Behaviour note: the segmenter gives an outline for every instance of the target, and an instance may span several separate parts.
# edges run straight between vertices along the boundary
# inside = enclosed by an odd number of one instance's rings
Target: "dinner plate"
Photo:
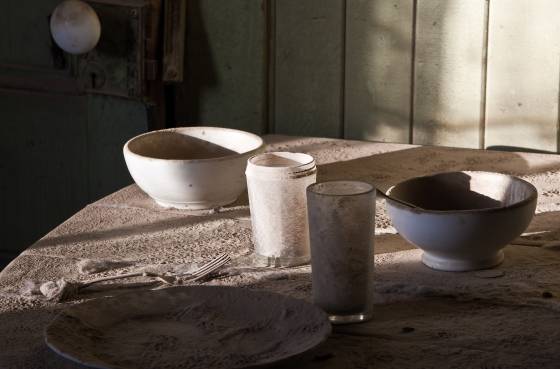
[[[232,287],[208,286],[190,286],[124,294],[116,297],[96,299],[71,307],[57,316],[46,329],[45,338],[47,345],[57,353],[71,360],[90,367],[104,369],[164,368],[168,369],[183,368],[196,369],[201,368],[243,368],[269,364],[301,354],[325,340],[331,332],[331,326],[325,313],[310,303],[278,294]]]

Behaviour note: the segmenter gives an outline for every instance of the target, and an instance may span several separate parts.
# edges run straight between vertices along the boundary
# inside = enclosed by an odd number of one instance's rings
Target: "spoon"
[[[378,194],[385,198],[410,208],[415,209],[424,210],[420,207],[403,200],[395,198],[395,197],[389,195],[383,191],[377,188],[376,187],[377,194]]]

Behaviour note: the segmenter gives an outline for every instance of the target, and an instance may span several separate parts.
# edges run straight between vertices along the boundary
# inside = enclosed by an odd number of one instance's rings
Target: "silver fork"
[[[194,282],[199,280],[207,276],[220,268],[231,261],[231,257],[227,254],[222,254],[200,267],[193,272],[189,273],[184,273],[173,276],[175,278],[180,277],[187,276],[187,281]]]
[[[153,272],[135,272],[100,278],[88,281],[80,282],[79,289],[85,288],[97,283],[115,280],[142,276],[155,278],[160,281],[169,284],[175,284],[180,278],[186,282],[194,282],[198,281],[212,273],[224,265],[228,263],[231,259],[228,254],[222,254],[190,273],[182,273],[171,276]]]

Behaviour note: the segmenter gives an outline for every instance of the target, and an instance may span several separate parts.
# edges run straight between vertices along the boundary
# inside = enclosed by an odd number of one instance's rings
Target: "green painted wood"
[[[0,108],[0,212],[0,259],[5,260],[16,254],[89,203],[132,182],[125,167],[122,152],[124,141],[147,130],[146,108],[142,102],[103,96],[75,95],[77,82],[71,75],[67,57],[53,49],[49,31],[48,16],[60,1],[5,0],[0,15]],[[107,59],[107,78],[118,80],[117,74],[131,74],[138,72],[129,66],[125,48],[113,46],[111,42],[122,41],[129,35],[126,22],[115,22],[116,17],[125,21],[129,15],[128,9],[98,6],[105,29],[105,43],[100,43],[98,52]],[[111,39],[109,29],[120,29],[118,37]]]
[[[407,0],[380,1],[376,0],[355,0],[347,2],[346,65],[345,96],[345,138],[392,142],[409,143],[410,125],[413,35],[413,1]]]
[[[0,111],[2,124],[0,124],[0,207],[0,252],[18,252],[28,246],[89,202],[88,186],[87,109],[87,97],[22,93],[0,90]]]
[[[558,151],[558,110],[560,54],[560,4],[557,0],[491,0],[490,5],[490,21],[488,63],[487,106],[487,119],[485,143],[487,147],[498,145],[552,151]]]
[[[343,94],[345,13],[344,0],[276,0],[275,4],[274,55],[274,84],[273,92],[274,121],[272,125],[275,133],[316,136],[341,137],[343,130]]]
[[[266,0],[189,0],[187,12],[187,34],[185,76],[185,81],[176,87],[175,112],[177,125],[213,125],[236,128],[262,134],[267,128],[266,98],[267,94],[266,27]]]
[[[2,140],[0,146],[0,253],[16,253],[25,248],[86,205],[132,182],[125,165],[121,148],[128,139],[147,130],[146,109],[141,102],[101,96],[73,96],[25,93],[14,91],[0,90],[0,109],[1,115],[0,136]]]
[[[145,105],[139,101],[95,95],[91,95],[88,100],[87,140],[88,144],[88,158],[89,200],[94,201],[132,183],[132,179],[127,170],[122,151],[124,145],[130,138],[147,131],[147,113]]]
[[[50,32],[49,29],[48,17],[60,1],[58,0],[2,0],[2,8],[0,12],[0,53],[0,64],[25,64],[30,67],[51,69],[53,66],[52,61]]]
[[[486,0],[423,0],[418,2],[415,69],[413,143],[422,144],[479,148],[480,137],[482,114],[485,29]]]
[[[36,91],[58,91],[73,92],[77,91],[77,85],[71,76],[70,57],[64,55],[62,51],[54,47],[49,30],[49,16],[59,2],[58,0],[47,0],[38,2],[31,0],[4,0],[0,13],[0,88],[18,88]]]

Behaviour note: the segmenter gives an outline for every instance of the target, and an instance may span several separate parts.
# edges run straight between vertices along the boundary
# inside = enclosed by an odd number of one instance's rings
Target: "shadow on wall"
[[[206,27],[200,4],[202,0],[192,0],[187,2],[187,22],[184,70],[184,79],[183,83],[177,84],[174,89],[175,94],[171,97],[175,103],[173,115],[182,121],[174,123],[185,123],[200,122],[202,113],[200,109],[203,104],[205,90],[206,91],[218,85],[218,75],[208,36]]]
[[[348,101],[347,114],[347,124],[357,127],[346,129],[351,138],[407,143],[413,143],[478,148],[480,139],[480,86],[473,87],[468,77],[478,75],[481,82],[482,59],[468,50],[471,45],[459,43],[460,35],[464,34],[461,9],[450,10],[447,2],[417,3],[417,10],[411,2],[392,2],[362,5],[369,11],[380,14],[371,16],[375,23],[374,30],[360,39],[360,43],[350,44],[356,49],[350,51],[367,61],[350,73],[352,77],[348,95],[357,98],[356,102]],[[384,16],[394,4],[393,18]],[[410,19],[403,15],[410,12]],[[463,86],[471,88],[462,91]],[[484,42],[481,34],[480,45]],[[467,37],[464,42],[470,43]],[[462,57],[468,52],[468,57]]]
[[[517,150],[535,152],[529,148],[556,150],[556,132],[545,112],[529,110],[519,102],[516,106],[508,100],[517,98],[507,89],[513,86],[521,91],[520,95],[534,105],[543,104],[532,100],[541,100],[545,87],[535,83],[528,75],[500,85],[501,80],[491,81],[493,89],[488,108],[483,103],[485,82],[484,35],[487,1],[459,2],[417,2],[415,39],[410,42],[413,24],[406,14],[411,13],[412,1],[396,1],[384,2],[351,2],[348,34],[352,36],[347,42],[346,137],[391,142],[410,142],[414,143],[478,148],[486,142],[497,145],[515,142]],[[527,14],[512,12],[509,16],[518,22],[513,27],[526,27]],[[506,67],[516,72],[521,61],[506,57]],[[489,68],[501,68],[501,60],[496,60]],[[484,109],[490,112],[486,120]],[[414,121],[411,133],[411,114]],[[524,33],[523,28],[515,34]],[[534,42],[549,42],[541,39]],[[498,55],[494,59],[504,56]]]
[[[480,148],[480,127],[482,114],[481,103],[483,60],[481,55],[484,42],[484,24],[483,17],[484,1],[462,2],[418,2],[415,48],[413,92],[414,97],[413,112],[412,142],[416,144],[441,145],[475,148]],[[478,28],[466,33],[465,27],[473,27]]]
[[[349,138],[408,143],[409,141],[410,112],[412,57],[413,44],[411,43],[413,20],[413,1],[389,1],[383,2],[357,1],[348,3],[347,39],[346,48],[345,120],[345,137]]]

